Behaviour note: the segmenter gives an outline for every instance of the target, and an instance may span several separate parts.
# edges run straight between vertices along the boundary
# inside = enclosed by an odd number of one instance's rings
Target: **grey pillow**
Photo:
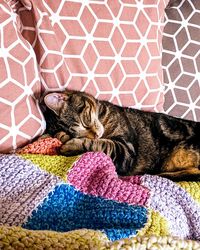
[[[200,121],[200,0],[175,0],[171,1],[166,9],[163,43],[163,51],[162,62],[164,74],[165,92],[165,100],[164,109],[166,113],[183,118]]]

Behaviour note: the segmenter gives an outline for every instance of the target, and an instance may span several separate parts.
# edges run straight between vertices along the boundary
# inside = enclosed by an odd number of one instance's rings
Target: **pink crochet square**
[[[146,205],[149,199],[149,190],[141,185],[141,176],[134,176],[126,178],[120,178],[117,174],[113,163],[110,157],[100,152],[87,152],[74,164],[67,177],[67,181],[78,189],[84,193],[109,199],[115,200],[121,202],[126,202],[130,204],[142,205]]]

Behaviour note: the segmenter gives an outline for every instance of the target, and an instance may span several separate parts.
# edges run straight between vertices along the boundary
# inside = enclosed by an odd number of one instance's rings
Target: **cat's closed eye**
[[[91,126],[93,122],[94,119],[92,119],[92,115],[93,117],[94,115],[87,106],[82,114],[82,123],[85,128],[87,128]]]
[[[82,113],[85,107],[85,103],[86,102],[82,101],[76,106],[76,109],[77,113]]]

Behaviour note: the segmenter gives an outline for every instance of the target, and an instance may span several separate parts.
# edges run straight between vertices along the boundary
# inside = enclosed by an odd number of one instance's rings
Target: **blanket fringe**
[[[0,226],[0,249],[32,249],[30,250],[39,249],[46,249],[50,250],[52,249],[57,250],[66,249],[70,250],[75,249],[84,249],[113,250],[127,250],[125,249],[134,250],[196,250],[200,249],[200,242],[189,240],[182,240],[172,237],[162,237],[158,236],[144,237],[134,237],[120,240],[112,242],[109,241],[105,234],[99,231],[84,229],[76,230],[64,233],[55,232],[51,231],[41,231],[27,230],[20,227],[14,227]]]

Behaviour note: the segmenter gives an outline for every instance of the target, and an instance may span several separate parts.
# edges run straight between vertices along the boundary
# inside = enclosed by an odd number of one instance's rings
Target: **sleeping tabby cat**
[[[130,108],[117,106],[106,101],[101,101],[96,99],[92,96],[83,92],[65,90],[67,91],[47,94],[44,98],[44,102],[48,108],[44,113],[47,124],[46,132],[60,139],[63,143],[60,152],[64,155],[75,155],[83,153],[87,151],[102,151],[111,157],[116,167],[116,170],[119,175],[154,174],[169,178],[176,181],[183,180],[200,180],[200,172],[199,168],[200,162],[200,123],[185,120],[172,117],[164,114],[142,111]]]

